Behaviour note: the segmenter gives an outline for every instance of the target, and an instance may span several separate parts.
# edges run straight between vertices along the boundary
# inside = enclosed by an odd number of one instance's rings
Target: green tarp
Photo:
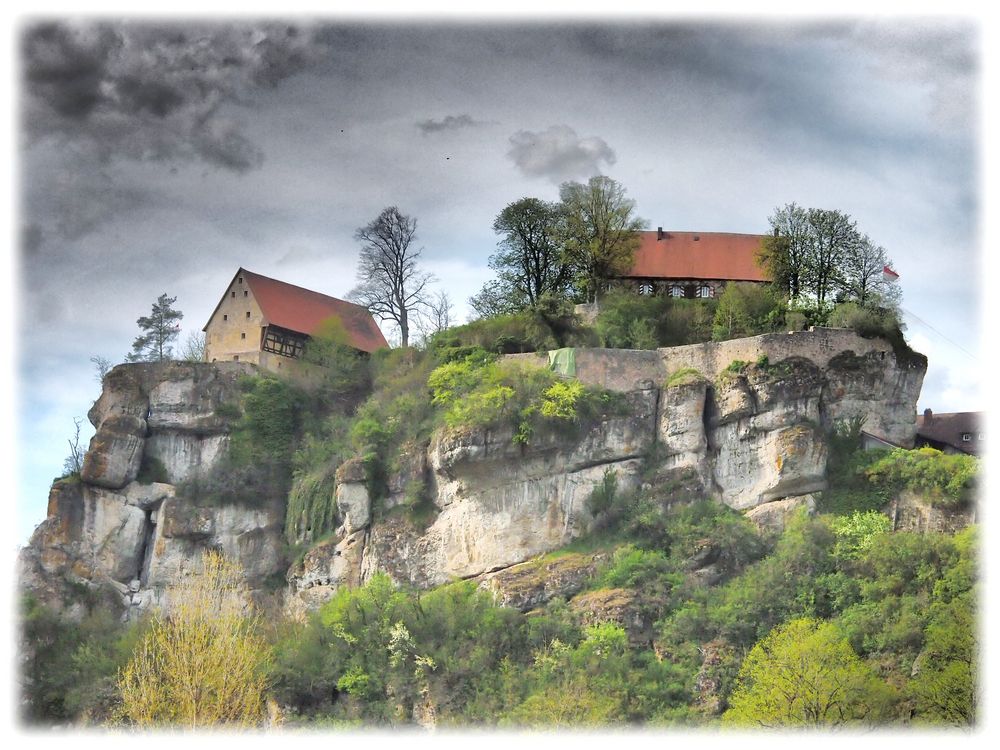
[[[575,348],[563,348],[555,350],[548,351],[549,364],[549,368],[564,377],[575,377],[576,373]]]

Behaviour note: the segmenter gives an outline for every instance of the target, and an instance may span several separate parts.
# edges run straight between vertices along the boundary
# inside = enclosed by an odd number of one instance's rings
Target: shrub
[[[907,489],[928,495],[933,504],[948,507],[957,507],[968,500],[979,470],[979,461],[974,457],[961,454],[950,455],[929,447],[914,450],[894,449],[871,464],[864,473],[873,484],[895,490]]]
[[[876,511],[855,512],[848,516],[833,519],[831,525],[837,540],[834,547],[834,555],[839,558],[856,559],[860,557],[876,543],[881,536],[891,531],[892,524],[890,519],[883,514]]]
[[[683,367],[673,373],[667,378],[666,387],[672,387],[690,384],[705,379],[697,369],[689,367]]]
[[[587,500],[587,508],[591,515],[595,517],[609,510],[614,503],[617,491],[617,472],[611,468],[606,468],[603,475],[601,482],[595,486]]]
[[[603,297],[595,324],[602,345],[613,348],[646,349],[702,342],[711,340],[712,319],[717,301],[713,299],[678,299],[665,296],[640,296],[629,290],[616,290]]]
[[[142,457],[138,474],[135,480],[141,484],[160,483],[165,483],[169,482],[168,474],[165,466],[161,460],[148,454],[148,452],[144,452]]]
[[[719,341],[770,332],[778,329],[784,322],[784,304],[772,287],[748,282],[729,282],[719,297],[713,321],[712,332],[713,340]]]

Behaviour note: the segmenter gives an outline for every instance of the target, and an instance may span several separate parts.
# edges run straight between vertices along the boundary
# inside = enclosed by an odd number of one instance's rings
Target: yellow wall
[[[221,303],[209,322],[206,331],[206,361],[231,361],[238,356],[239,361],[262,364],[260,348],[264,321],[262,312],[246,282],[241,276],[237,276],[226,291]]]

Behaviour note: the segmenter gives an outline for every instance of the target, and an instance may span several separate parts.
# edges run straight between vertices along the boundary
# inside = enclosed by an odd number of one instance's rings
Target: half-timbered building
[[[239,268],[205,326],[205,357],[208,362],[230,360],[250,362],[268,370],[279,372],[286,369],[302,356],[307,340],[332,318],[339,321],[349,345],[360,351],[368,353],[387,346],[386,340],[368,310],[362,306]]]

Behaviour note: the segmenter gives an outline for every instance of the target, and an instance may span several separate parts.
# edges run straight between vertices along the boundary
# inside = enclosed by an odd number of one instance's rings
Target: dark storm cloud
[[[449,115],[440,120],[427,119],[416,123],[416,127],[426,134],[452,130],[459,130],[465,128],[482,126],[484,123],[477,121],[467,114],[456,115],[458,116]]]
[[[101,162],[119,158],[141,160],[200,160],[238,173],[259,166],[263,157],[261,150],[245,136],[229,112],[251,102],[255,89],[272,87],[324,58],[328,48],[310,31],[284,25],[173,26],[150,24],[44,24],[29,27],[23,37],[26,103],[25,127],[33,142],[50,136],[69,143],[78,154],[88,149]]]
[[[534,177],[546,177],[557,183],[566,180],[577,178],[587,178],[601,172],[601,163],[614,164],[616,160],[615,152],[602,138],[595,136],[582,138],[568,125],[554,125],[541,132],[519,131],[510,137],[511,147],[507,155],[524,175]]]

